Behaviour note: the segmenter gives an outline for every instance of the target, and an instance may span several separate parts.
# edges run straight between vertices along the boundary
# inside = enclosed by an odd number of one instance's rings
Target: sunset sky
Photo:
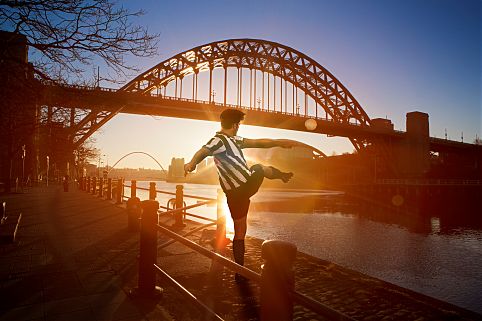
[[[262,39],[281,43],[302,52],[317,61],[335,76],[351,92],[371,118],[382,117],[391,119],[396,129],[405,130],[405,113],[416,110],[430,114],[430,136],[443,137],[446,129],[449,139],[460,140],[463,131],[464,141],[472,141],[481,134],[481,2],[477,0],[411,0],[405,1],[383,0],[299,1],[125,1],[120,3],[132,10],[143,9],[146,14],[136,22],[147,26],[151,32],[160,34],[159,57],[130,61],[144,71],[176,54],[206,43],[225,39],[242,38]],[[220,126],[216,123],[147,116],[119,115],[110,121],[95,135],[97,147],[101,149],[104,160],[111,165],[128,152],[141,151],[151,154],[166,167],[173,156],[190,159],[193,153],[212,136]],[[291,138],[312,145],[328,154],[352,151],[354,147],[344,139],[319,135],[245,126],[241,128],[239,135],[251,138]],[[134,167],[157,168],[156,164],[146,156],[138,155],[125,159],[116,167]],[[101,86],[115,86],[101,82]]]

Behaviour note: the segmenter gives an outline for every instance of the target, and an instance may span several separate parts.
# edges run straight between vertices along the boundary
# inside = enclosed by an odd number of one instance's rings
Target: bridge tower
[[[32,69],[28,62],[28,53],[27,38],[23,35],[4,31],[0,31],[0,77],[0,122],[0,181],[4,182],[6,190],[10,190],[11,182],[18,178],[20,183],[31,174],[35,174],[34,160],[36,159],[35,145],[37,124],[37,111],[35,101],[35,89],[32,84]]]
[[[429,115],[426,113],[415,111],[406,114],[406,130],[405,147],[401,156],[403,160],[402,162],[403,170],[405,173],[404,177],[413,178],[424,178],[430,167],[430,156]]]

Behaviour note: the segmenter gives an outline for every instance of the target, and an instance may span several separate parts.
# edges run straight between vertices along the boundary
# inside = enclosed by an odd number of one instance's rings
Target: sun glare
[[[232,239],[234,236],[234,223],[230,214],[230,212],[226,201],[224,201],[222,207],[223,215],[225,215],[226,221],[226,237],[230,239]]]

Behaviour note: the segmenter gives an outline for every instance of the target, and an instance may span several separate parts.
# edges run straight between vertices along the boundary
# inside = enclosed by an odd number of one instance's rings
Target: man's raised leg
[[[276,168],[272,166],[268,166],[260,165],[263,167],[264,175],[266,178],[271,179],[279,179],[286,183],[292,178],[293,174],[292,172],[283,172]]]

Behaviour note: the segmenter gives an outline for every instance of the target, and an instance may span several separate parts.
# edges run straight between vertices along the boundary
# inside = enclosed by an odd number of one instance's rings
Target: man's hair
[[[245,113],[239,110],[233,109],[226,109],[220,114],[221,126],[224,129],[230,129],[232,128],[234,124],[238,123],[244,119]]]

